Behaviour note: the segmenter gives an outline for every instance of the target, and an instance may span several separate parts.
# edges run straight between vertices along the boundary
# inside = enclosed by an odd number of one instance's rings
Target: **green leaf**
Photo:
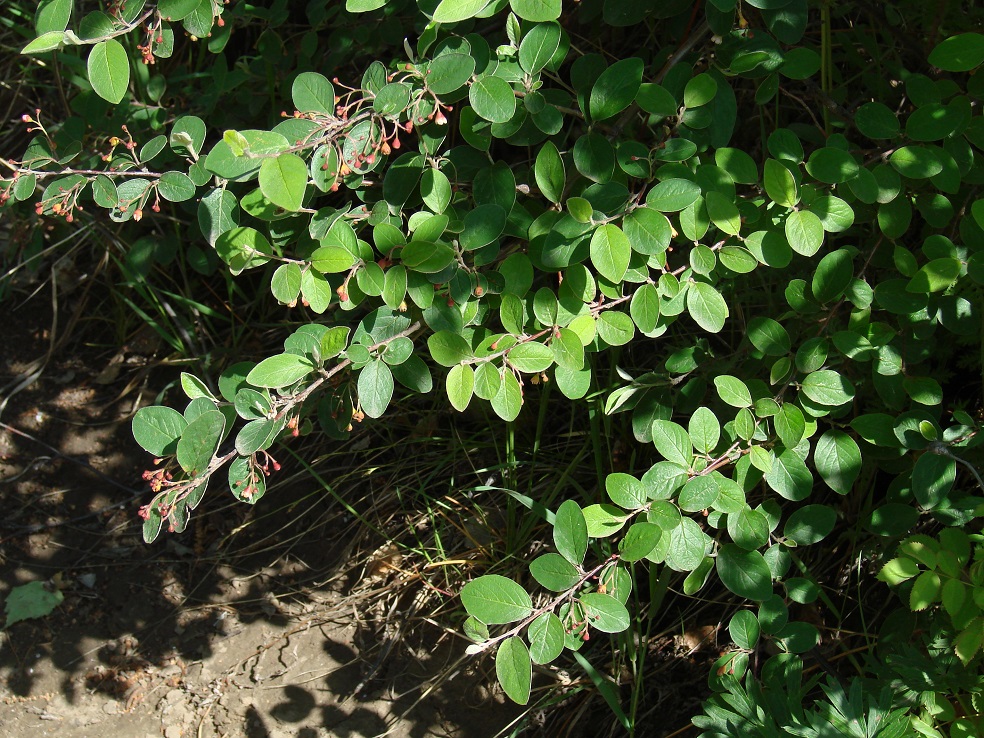
[[[956,463],[954,459],[933,453],[923,453],[916,461],[913,467],[911,479],[913,496],[923,509],[931,510],[936,508],[945,501],[953,485],[956,475]]]
[[[21,49],[20,53],[27,55],[44,53],[50,51],[60,48],[68,42],[65,31],[50,31],[40,35]]]
[[[853,255],[846,249],[839,249],[826,255],[817,263],[812,282],[812,291],[814,297],[819,303],[823,304],[842,296],[853,280]]]
[[[646,522],[638,522],[632,524],[619,544],[620,557],[625,561],[638,561],[646,557],[656,548],[662,535],[662,530],[657,524]]]
[[[51,32],[63,32],[67,27],[71,16],[73,4],[72,0],[42,0],[35,11],[34,24],[36,33],[40,35]]]
[[[936,46],[930,54],[928,59],[929,63],[938,68],[950,72],[966,72],[971,71],[984,63],[984,35],[977,33],[964,33],[949,37]]]
[[[547,612],[536,618],[529,626],[527,635],[530,642],[530,655],[533,662],[537,664],[548,664],[558,657],[562,653],[564,646],[564,625],[558,616],[551,612]]]
[[[796,406],[788,402],[783,404],[773,421],[776,432],[784,446],[788,449],[792,449],[798,446],[804,435],[806,427],[805,419],[801,410]]]
[[[853,156],[848,152],[838,148],[826,147],[813,152],[806,164],[807,172],[818,180],[827,184],[839,184],[852,179],[858,174],[859,167]]]
[[[177,461],[183,470],[192,476],[198,476],[206,470],[221,441],[226,423],[225,416],[217,410],[212,410],[204,413],[187,425],[183,431],[176,450]]]
[[[730,197],[716,191],[711,191],[706,194],[705,204],[710,221],[724,233],[736,236],[741,232],[741,219],[739,209]]]
[[[606,503],[589,505],[582,511],[586,523],[588,536],[592,538],[604,538],[615,534],[624,526],[628,516],[624,511],[613,505]]]
[[[629,474],[617,472],[607,475],[605,483],[606,491],[610,499],[616,504],[629,510],[642,508],[648,501],[647,491],[642,483],[637,479]]]
[[[558,23],[542,23],[536,25],[525,34],[519,46],[518,60],[522,69],[529,74],[536,74],[548,64],[560,45],[561,39],[561,29]]]
[[[693,449],[689,434],[683,427],[671,421],[658,419],[653,421],[651,431],[654,445],[663,458],[688,469],[693,461]]]
[[[718,487],[714,479],[708,476],[695,476],[689,480],[679,494],[678,503],[683,512],[697,512],[711,508],[718,497]]]
[[[719,292],[709,284],[702,282],[695,282],[690,285],[686,295],[686,306],[690,315],[700,327],[711,333],[717,333],[722,330],[730,313],[727,303]]]
[[[536,22],[552,21],[560,17],[562,10],[562,0],[510,0],[510,6],[519,18],[527,21]]]
[[[660,301],[656,286],[647,283],[639,287],[633,294],[630,304],[630,315],[633,321],[642,333],[651,333],[656,329],[660,315]]]
[[[313,112],[334,115],[336,106],[335,101],[335,92],[332,83],[323,75],[316,72],[307,71],[301,73],[294,79],[291,89],[292,100],[297,110],[301,112]]]
[[[564,163],[556,146],[548,140],[543,145],[537,155],[534,167],[535,180],[542,194],[553,203],[561,203],[566,179]]]
[[[136,413],[132,422],[132,432],[135,440],[142,448],[155,457],[164,457],[176,453],[177,444],[183,430],[188,424],[187,420],[178,412],[172,408],[161,406],[151,406],[142,408]]]
[[[942,584],[940,576],[934,571],[925,571],[917,577],[910,592],[909,608],[915,612],[925,610],[940,599]]]
[[[707,454],[712,453],[720,439],[720,424],[716,416],[709,408],[701,406],[696,409],[692,415],[688,427],[688,433],[694,447],[697,451]]]
[[[493,409],[500,418],[507,421],[515,420],[521,410],[523,401],[521,388],[518,379],[511,371],[506,371],[502,377],[502,381],[496,394],[491,401]]]
[[[516,111],[517,102],[512,87],[503,78],[489,74],[479,77],[469,88],[469,101],[472,107],[479,116],[493,123],[505,123],[511,119]]]
[[[168,171],[163,173],[159,180],[158,187],[158,191],[163,199],[172,202],[184,202],[194,197],[196,193],[197,189],[193,181],[186,175],[177,171]]]
[[[628,267],[632,251],[629,241],[622,230],[613,224],[605,224],[596,229],[591,239],[590,246],[590,255],[592,263],[600,274],[610,281],[616,283],[621,282]]]
[[[288,386],[305,377],[316,369],[312,361],[306,357],[285,353],[266,358],[254,367],[245,378],[248,383],[257,387],[261,387],[277,389]]]
[[[182,372],[180,376],[180,382],[183,390],[190,399],[205,398],[209,400],[215,401],[215,397],[204,382],[190,373]]]
[[[668,531],[664,530],[664,537],[669,532],[669,539],[665,554],[666,565],[677,571],[695,571],[702,563],[708,550],[709,538],[695,521],[688,517],[683,517],[678,524]],[[657,552],[662,548],[662,544],[657,548]]]
[[[466,584],[460,594],[462,603],[469,614],[487,625],[506,624],[520,620],[531,614],[533,607],[529,594],[515,581],[499,575],[484,575]]]
[[[761,629],[755,614],[749,610],[740,610],[732,616],[728,626],[729,633],[732,639],[738,647],[747,650],[754,649],[760,637]]]
[[[531,374],[543,372],[553,364],[553,351],[547,345],[533,341],[529,341],[515,346],[507,352],[507,359],[509,364],[521,372]]]
[[[769,598],[773,592],[771,571],[761,553],[757,551],[746,551],[733,544],[724,544],[719,549],[716,561],[716,568],[723,584],[733,593],[750,600],[761,602]]]
[[[818,440],[814,453],[814,462],[818,472],[826,484],[840,494],[847,494],[860,474],[862,457],[856,442],[843,431],[829,430]]]
[[[943,291],[951,287],[960,275],[963,264],[959,259],[947,257],[932,260],[919,269],[912,277],[906,287],[906,292],[925,294]]]
[[[577,222],[586,224],[591,222],[594,211],[589,201],[581,197],[572,197],[567,200],[566,206],[569,213]]]
[[[443,243],[426,241],[412,241],[402,249],[400,255],[401,261],[409,269],[426,274],[438,273],[454,262],[455,258],[454,250],[449,246]]]
[[[822,245],[824,237],[824,229],[819,217],[809,210],[801,210],[790,213],[785,222],[785,233],[790,246],[798,253],[808,257],[815,255]]]
[[[295,303],[299,294],[301,285],[301,268],[295,263],[281,264],[275,271],[271,280],[271,291],[275,299],[282,304],[290,304]]]
[[[630,622],[630,616],[624,605],[613,596],[596,592],[581,595],[578,600],[583,607],[587,616],[587,621],[590,627],[605,633],[618,633],[628,629]]]
[[[497,678],[507,696],[515,702],[521,705],[526,705],[530,699],[532,679],[532,662],[529,650],[521,638],[516,635],[507,639],[501,643],[496,654],[495,663]]]
[[[915,576],[919,573],[918,565],[912,559],[905,557],[900,557],[888,561],[876,576],[876,578],[890,585],[895,586]]]
[[[616,159],[613,145],[603,136],[593,131],[579,137],[574,145],[573,158],[577,170],[587,178],[600,183],[608,182],[612,177],[615,167]]]
[[[49,586],[40,581],[35,581],[13,587],[5,599],[5,629],[18,622],[30,619],[45,617],[53,611],[63,600],[64,596],[60,590],[53,586]]]
[[[701,192],[700,185],[687,179],[671,178],[660,182],[649,191],[646,200],[648,206],[660,212],[675,212],[683,210],[697,200]]]
[[[636,102],[643,111],[662,117],[667,117],[675,115],[678,109],[676,100],[671,93],[659,84],[651,83],[642,83],[636,97]]]
[[[472,75],[475,69],[475,58],[468,54],[453,52],[440,55],[430,61],[425,77],[425,82],[430,91],[439,96],[450,94],[463,87]]]
[[[301,208],[308,180],[308,167],[298,155],[290,153],[285,153],[273,158],[264,159],[259,169],[259,188],[266,198],[276,205],[288,211],[296,211]]]
[[[232,274],[237,275],[247,269],[258,267],[266,263],[273,252],[272,246],[263,234],[255,229],[247,227],[237,227],[224,232],[216,238],[215,245],[216,252],[229,267]]]
[[[376,359],[365,366],[359,374],[357,385],[360,406],[370,418],[380,418],[384,413],[392,398],[394,390],[394,381],[392,371],[388,365],[380,359]]]
[[[741,149],[724,147],[715,150],[715,161],[716,165],[727,172],[736,183],[743,184],[757,184],[759,180],[758,170],[754,159],[747,153]]]
[[[558,552],[574,565],[580,566],[586,553],[588,538],[587,526],[583,513],[577,503],[572,500],[567,500],[556,510],[553,531],[553,539]]]
[[[811,493],[813,486],[813,477],[808,467],[801,457],[792,450],[785,450],[775,456],[771,469],[765,475],[765,480],[769,487],[786,499],[797,501],[804,499]]]
[[[769,356],[783,356],[789,353],[791,349],[791,341],[788,333],[782,325],[771,318],[757,317],[748,322],[746,332],[749,340],[756,349]]]
[[[500,236],[505,228],[507,220],[507,213],[500,205],[493,203],[486,203],[475,207],[466,214],[463,221],[464,229],[460,235],[460,241],[461,247],[467,250],[474,250],[491,243]]]
[[[736,377],[729,375],[718,375],[713,380],[719,396],[726,404],[740,408],[752,406],[752,398],[749,390],[745,383]]]
[[[551,341],[550,347],[553,355],[553,359],[559,366],[572,371],[578,371],[583,368],[585,359],[583,345],[578,335],[572,330],[568,328],[559,328]]]
[[[466,409],[472,396],[474,387],[474,372],[468,364],[458,364],[453,366],[447,376],[446,387],[448,397],[453,407],[461,413]]]
[[[900,125],[897,117],[891,109],[882,103],[878,102],[869,102],[859,107],[855,115],[855,122],[860,132],[869,138],[875,140],[892,139],[900,133]]]
[[[841,405],[852,400],[855,394],[855,387],[837,372],[832,370],[819,370],[808,375],[802,382],[801,391],[811,400],[819,404],[832,407]]]
[[[689,80],[686,85],[684,91],[684,105],[688,108],[693,108],[705,105],[712,101],[717,92],[717,83],[713,76],[707,73],[701,73]]]
[[[764,167],[764,186],[767,194],[770,198],[783,207],[792,208],[799,202],[799,193],[796,180],[793,175],[783,163],[775,159],[766,159]]]
[[[736,545],[746,550],[756,550],[768,543],[770,530],[768,521],[764,514],[747,506],[736,514],[729,514],[727,518],[727,527],[729,534]]]
[[[420,179],[420,191],[424,204],[435,213],[443,213],[450,203],[452,196],[452,191],[450,183],[446,175],[438,169],[429,166],[422,173]]]
[[[590,94],[588,108],[591,118],[596,121],[602,121],[617,115],[632,103],[641,86],[644,67],[643,60],[637,57],[630,57],[616,62],[602,72],[595,82]]]
[[[787,520],[783,532],[784,537],[801,546],[813,545],[826,537],[834,528],[837,516],[835,511],[831,506],[815,504],[802,507],[794,511]]]
[[[529,565],[530,573],[539,584],[550,591],[563,592],[577,585],[581,578],[579,571],[561,555],[556,553],[547,553],[536,558]]]
[[[595,325],[600,338],[611,346],[618,346],[627,344],[633,338],[635,327],[631,319],[627,314],[617,311],[607,311],[600,315]]]
[[[907,146],[895,150],[889,158],[889,162],[896,171],[903,176],[912,179],[923,179],[932,177],[943,171],[943,164],[935,153],[926,147],[918,146]]]
[[[97,95],[115,105],[120,103],[127,92],[130,76],[130,68],[129,59],[125,49],[116,39],[110,39],[96,44],[89,53],[87,64],[87,70],[89,81]]]
[[[182,20],[193,13],[200,4],[200,0],[160,0],[158,3],[158,9],[162,18],[173,21],[178,21]]]
[[[454,23],[474,17],[479,13],[489,4],[489,0],[442,0],[434,10],[433,19],[436,23]]]
[[[211,246],[215,246],[217,240],[222,234],[235,228],[239,222],[239,207],[237,198],[230,192],[224,189],[217,188],[212,190],[202,198],[198,208],[198,223],[203,235]]]
[[[246,424],[238,433],[235,443],[236,451],[242,456],[250,456],[258,451],[267,449],[271,446],[277,436],[285,426],[285,420],[261,419]]]

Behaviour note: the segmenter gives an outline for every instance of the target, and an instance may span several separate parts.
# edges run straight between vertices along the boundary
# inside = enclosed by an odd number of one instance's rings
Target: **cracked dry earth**
[[[138,484],[147,459],[129,435],[129,417],[135,408],[154,399],[148,384],[158,351],[153,335],[137,334],[122,351],[94,348],[73,335],[49,356],[51,313],[43,293],[0,322],[0,517],[0,599],[17,585],[40,580],[60,589],[65,600],[47,617],[17,623],[0,632],[0,737],[125,738],[295,738],[380,736],[486,738],[505,726],[519,713],[487,688],[495,678],[477,671],[490,665],[461,660],[463,643],[437,628],[405,627],[410,620],[418,624],[432,609],[434,592],[388,565],[386,542],[359,532],[320,496],[303,492],[303,485],[287,485],[255,508],[228,503],[214,492],[206,497],[184,535],[163,537],[150,547],[142,542],[135,512],[144,495]],[[353,563],[353,551],[378,551]]]

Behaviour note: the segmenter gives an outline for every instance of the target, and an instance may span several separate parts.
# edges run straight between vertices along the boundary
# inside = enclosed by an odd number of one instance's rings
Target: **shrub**
[[[795,707],[815,691],[799,682],[803,654],[818,653],[817,624],[789,618],[788,605],[829,599],[809,566],[832,541],[861,540],[876,558],[915,529],[957,531],[980,516],[979,480],[968,456],[978,444],[981,285],[984,281],[983,35],[960,32],[980,11],[931,17],[927,4],[864,5],[761,0],[663,3],[539,0],[356,1],[224,6],[211,0],[130,1],[75,17],[70,0],[49,0],[38,8],[34,37],[23,50],[71,70],[70,113],[54,122],[43,111],[23,118],[36,136],[0,188],[6,206],[33,202],[37,217],[88,218],[91,204],[124,225],[166,216],[182,224],[189,261],[202,272],[254,273],[296,327],[276,355],[228,365],[216,379],[181,374],[186,407],[144,407],[132,422],[135,439],[159,461],[146,475],[156,495],[142,510],[145,539],[183,528],[211,482],[253,505],[264,495],[276,444],[305,433],[344,437],[354,421],[384,416],[396,392],[444,392],[456,411],[484,402],[507,424],[523,417],[525,401],[548,382],[576,404],[599,398],[607,415],[623,417],[647,463],[642,473],[613,472],[593,499],[569,499],[545,514],[556,549],[529,561],[531,579],[550,594],[533,597],[524,581],[492,573],[474,579],[460,592],[473,653],[495,650],[496,674],[507,694],[521,704],[530,700],[533,664],[546,664],[594,637],[633,627],[627,598],[643,572],[682,574],[684,595],[694,595],[715,578],[742,603],[729,622],[732,643],[711,682],[721,691],[698,721],[711,734],[827,734],[817,725],[853,720],[873,709],[889,726],[857,735],[905,735],[920,718],[878,685],[861,693],[863,667],[846,689],[832,676],[812,718]],[[911,601],[957,614],[936,571],[961,576],[914,554],[910,537],[890,567],[922,567]],[[955,652],[963,669],[979,663],[982,619],[963,618]],[[793,701],[789,721],[759,702],[774,687]],[[754,674],[748,658],[766,646],[784,652]]]

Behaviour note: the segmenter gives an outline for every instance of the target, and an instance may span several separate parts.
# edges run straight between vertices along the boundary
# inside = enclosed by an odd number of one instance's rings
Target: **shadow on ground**
[[[465,658],[461,635],[441,628],[460,619],[453,568],[480,558],[490,524],[475,518],[503,502],[471,495],[466,505],[451,491],[488,485],[487,470],[499,463],[462,448],[448,417],[396,412],[388,423],[358,426],[350,441],[328,451],[310,445],[283,459],[280,479],[255,508],[235,502],[216,484],[181,535],[164,533],[153,546],[142,542],[135,509],[149,497],[139,486],[140,472],[151,462],[130,436],[129,419],[140,405],[175,401],[174,365],[155,372],[164,351],[146,329],[129,336],[123,350],[100,348],[80,330],[50,355],[52,321],[43,292],[0,324],[0,345],[10,347],[0,359],[0,595],[26,582],[44,581],[64,593],[64,602],[46,617],[17,623],[0,633],[0,734],[7,738],[119,736],[262,738],[370,737],[374,736],[488,738],[523,717],[527,734],[575,736],[609,734],[613,718],[586,679],[555,667],[536,674],[534,700],[559,682],[573,683],[563,704],[527,711],[508,702],[495,686],[492,659]],[[709,660],[664,638],[649,645],[660,675],[653,679],[655,735],[666,735],[687,722],[699,704]],[[585,464],[584,488],[591,485],[595,467]]]

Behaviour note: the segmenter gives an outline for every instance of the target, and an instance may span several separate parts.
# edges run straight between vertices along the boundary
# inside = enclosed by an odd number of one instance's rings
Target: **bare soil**
[[[455,621],[457,581],[450,569],[484,559],[483,548],[495,523],[477,518],[502,502],[443,498],[435,512],[433,495],[415,495],[407,475],[437,489],[476,471],[475,458],[447,459],[448,447],[427,446],[442,418],[395,414],[386,425],[366,423],[346,442],[319,456],[318,447],[300,448],[298,456],[284,459],[280,480],[254,508],[237,502],[215,483],[183,534],[164,534],[151,546],[142,541],[136,507],[150,499],[139,474],[152,462],[131,438],[130,418],[144,404],[175,401],[176,389],[160,399],[181,369],[166,360],[166,347],[140,319],[127,321],[132,330],[87,317],[108,312],[87,307],[84,283],[53,301],[49,285],[0,320],[0,601],[19,585],[40,580],[65,595],[62,603],[46,617],[15,623],[0,633],[0,737],[151,738],[370,738],[374,736],[480,738],[506,734],[524,717],[523,735],[570,736],[622,735],[618,722],[580,669],[537,668],[534,697],[559,694],[557,684],[568,684],[563,701],[532,713],[509,702],[495,685],[492,659],[465,657],[462,636],[443,625]],[[649,638],[644,701],[637,716],[638,736],[681,736],[706,693],[707,668],[716,656],[716,623],[697,627],[694,612],[669,613],[668,629]],[[439,543],[440,551],[420,561],[400,553]],[[621,674],[623,703],[631,702],[631,674]],[[599,665],[612,659],[603,648],[586,654]]]
[[[155,399],[151,382],[162,350],[151,330],[131,335],[123,351],[87,344],[79,323],[59,328],[46,289],[0,322],[0,597],[26,582],[43,581],[63,592],[64,601],[47,617],[17,623],[0,633],[0,736],[15,738],[56,735],[60,738],[130,737],[149,738],[380,736],[486,738],[508,724],[520,711],[488,687],[495,679],[474,669],[488,666],[461,658],[464,648],[458,639],[422,619],[450,597],[404,567],[386,540],[355,532],[351,513],[298,483],[281,485],[256,508],[231,504],[213,490],[183,535],[163,535],[153,546],[142,543],[135,507],[146,500],[139,473],[150,461],[129,435],[129,420],[136,408]]]

